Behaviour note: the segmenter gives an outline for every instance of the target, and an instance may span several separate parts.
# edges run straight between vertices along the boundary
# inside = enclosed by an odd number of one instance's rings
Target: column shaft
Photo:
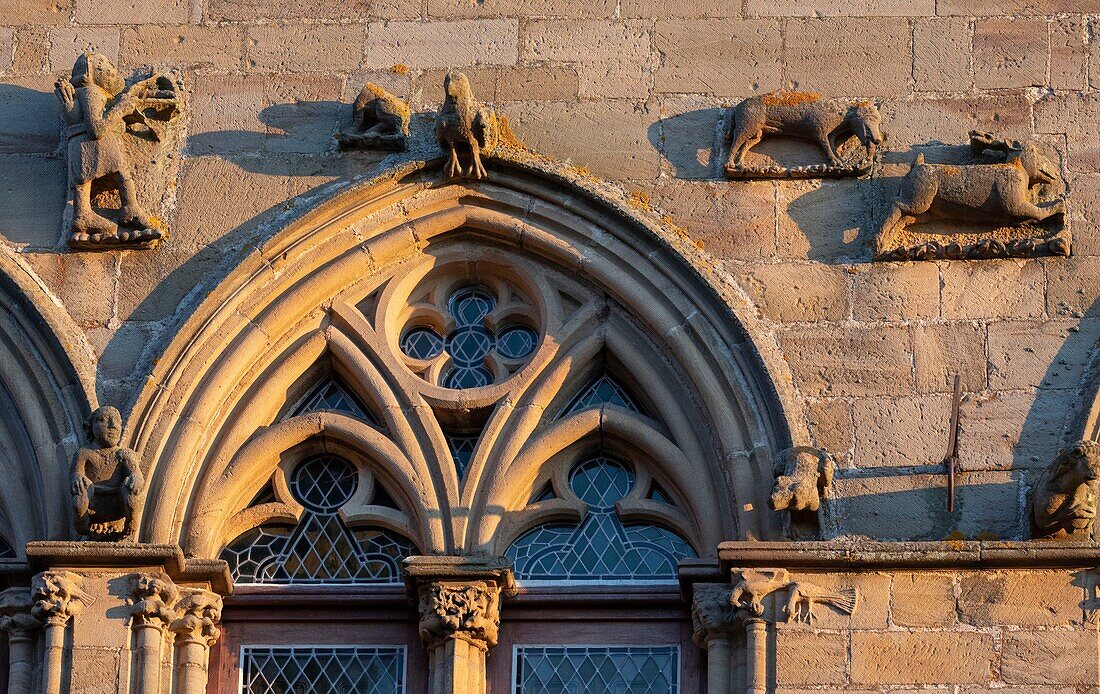
[[[767,684],[767,622],[759,618],[753,618],[745,621],[746,634],[747,638],[746,645],[747,668],[748,680],[747,694],[766,694]]]
[[[30,631],[20,629],[11,631],[9,635],[9,655],[8,694],[32,694],[32,679],[34,667],[34,636]]]

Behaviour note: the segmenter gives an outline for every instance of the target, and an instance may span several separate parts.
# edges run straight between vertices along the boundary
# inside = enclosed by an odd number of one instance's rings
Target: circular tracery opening
[[[354,466],[344,459],[328,455],[322,455],[305,460],[295,468],[291,481],[290,490],[296,500],[310,510],[321,513],[333,513],[350,500],[358,488],[358,474]]]

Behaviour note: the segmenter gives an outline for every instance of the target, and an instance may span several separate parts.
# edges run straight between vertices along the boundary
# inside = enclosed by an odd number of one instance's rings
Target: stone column
[[[764,600],[772,593],[790,585],[789,572],[784,569],[732,569],[732,577],[734,584],[730,599],[731,607],[737,610],[737,615],[743,622],[746,635],[746,654],[747,694],[767,694],[767,612]]]
[[[173,608],[178,596],[178,589],[164,573],[138,573],[131,576],[131,628],[133,632],[133,647],[135,666],[135,673],[132,679],[136,686],[135,694],[159,694],[162,690],[161,666],[163,658],[162,650],[166,628],[173,622],[175,615]]]
[[[221,618],[222,599],[216,592],[200,589],[185,589],[180,599],[175,606],[176,619],[168,627],[175,636],[176,694],[204,694],[207,688],[208,674],[209,648],[217,641],[221,632],[217,625]]]
[[[693,586],[692,601],[693,641],[707,652],[707,694],[731,694],[733,686],[733,661],[732,638],[737,619],[731,600],[732,589],[729,584],[698,583]]]
[[[40,628],[41,624],[31,613],[32,604],[30,587],[14,587],[0,592],[0,632],[6,632],[8,636],[9,652],[9,667],[7,687],[8,694],[33,694],[33,685],[35,632]]]
[[[33,597],[32,614],[45,623],[45,645],[42,672],[42,691],[46,694],[61,694],[62,676],[65,669],[64,660],[66,630],[71,620],[93,601],[92,597],[83,591],[83,579],[80,575],[66,571],[45,571],[35,576],[32,583]]]

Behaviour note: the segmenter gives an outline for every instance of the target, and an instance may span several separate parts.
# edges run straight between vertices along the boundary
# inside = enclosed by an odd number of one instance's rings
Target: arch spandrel
[[[766,507],[772,481],[771,454],[806,439],[805,424],[773,337],[758,326],[749,301],[739,289],[700,272],[709,265],[700,251],[602,186],[523,153],[498,158],[486,180],[441,181],[438,161],[409,163],[374,178],[328,186],[280,221],[281,228],[234,269],[195,311],[156,365],[130,416],[130,442],[151,464],[148,510],[141,522],[141,541],[182,542],[189,555],[212,556],[228,539],[217,534],[276,465],[279,451],[266,451],[269,462],[240,462],[248,443],[273,427],[295,382],[322,358],[335,359],[345,380],[357,383],[386,421],[389,436],[412,470],[400,493],[411,503],[432,503],[415,515],[424,552],[490,551],[500,518],[521,510],[527,490],[508,486],[512,462],[531,458],[528,445],[555,422],[547,407],[567,387],[580,387],[579,356],[607,350],[633,370],[650,364],[658,410],[652,432],[677,451],[643,462],[664,485],[701,497],[690,530],[702,547],[721,537],[773,537],[779,527]],[[561,283],[562,302],[531,300],[555,323],[530,360],[500,384],[450,392],[405,369],[393,368],[395,336],[405,315],[394,309],[424,277],[464,253],[475,275],[478,263],[545,268],[545,281]],[[451,414],[482,411],[491,440],[479,448],[464,479],[454,469],[440,426]],[[618,414],[607,411],[588,435],[607,433],[637,447],[659,439],[639,434]],[[488,250],[475,255],[462,247],[476,241]],[[729,460],[761,469],[729,471]]]

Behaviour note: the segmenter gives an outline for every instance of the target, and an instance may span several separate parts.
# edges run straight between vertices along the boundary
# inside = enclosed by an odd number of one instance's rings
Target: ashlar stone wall
[[[1027,487],[1055,455],[1100,330],[1100,44],[1100,3],[1090,0],[661,0],[6,0],[0,8],[0,236],[26,259],[85,332],[99,358],[97,380],[101,400],[128,410],[150,366],[183,320],[245,248],[272,232],[267,223],[294,197],[333,179],[366,173],[378,156],[337,152],[333,137],[364,81],[371,80],[410,100],[415,112],[435,109],[442,97],[442,75],[453,67],[466,71],[479,98],[495,103],[530,148],[621,184],[639,205],[667,214],[712,256],[710,272],[745,288],[789,363],[816,441],[839,459],[830,533],[912,539],[1027,537]],[[88,46],[104,53],[126,72],[148,65],[181,67],[190,105],[181,172],[169,196],[172,239],[154,251],[72,253],[64,246],[65,167],[53,84]],[[1061,151],[1075,245],[1070,259],[870,263],[870,238],[908,166],[920,150],[964,143],[971,127],[1010,137],[1038,137]],[[888,136],[879,165],[866,180],[733,182],[722,180],[713,144],[725,108],[743,97],[783,86],[878,100]],[[948,515],[939,467],[948,434],[951,376],[957,370],[963,383],[961,454],[966,473],[956,512]]]

